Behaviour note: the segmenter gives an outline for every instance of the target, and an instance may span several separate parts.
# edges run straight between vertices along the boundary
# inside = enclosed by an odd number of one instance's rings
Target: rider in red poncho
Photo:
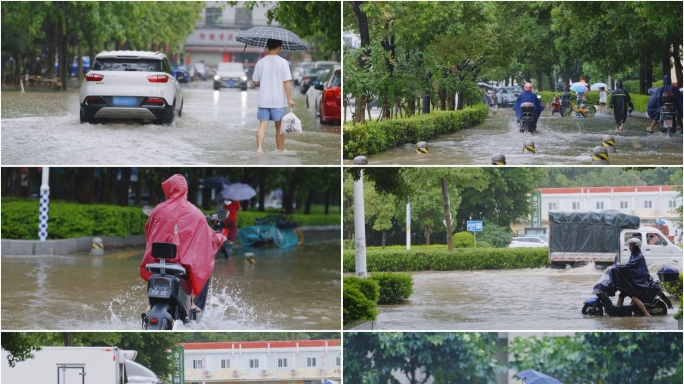
[[[208,290],[210,277],[214,267],[214,255],[216,251],[226,239],[220,234],[215,233],[207,224],[205,216],[200,210],[187,200],[188,184],[182,175],[176,174],[162,183],[162,188],[167,200],[156,206],[145,225],[146,251],[140,267],[140,276],[147,281],[151,275],[145,268],[147,264],[160,261],[151,255],[152,242],[167,242],[177,244],[177,258],[166,262],[179,263],[186,269],[192,289],[193,299],[192,310],[201,310],[204,306]]]

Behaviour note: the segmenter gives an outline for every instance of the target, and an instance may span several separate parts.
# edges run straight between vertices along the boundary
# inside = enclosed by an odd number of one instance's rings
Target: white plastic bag
[[[292,133],[302,133],[302,128],[301,121],[295,115],[291,109],[290,113],[286,114],[283,118],[281,124],[281,129],[280,127],[281,134]]]

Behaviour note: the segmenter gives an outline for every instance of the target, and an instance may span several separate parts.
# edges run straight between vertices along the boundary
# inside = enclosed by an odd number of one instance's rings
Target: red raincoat
[[[214,267],[214,254],[225,240],[224,236],[215,233],[208,225],[204,214],[187,200],[188,186],[184,176],[176,174],[161,184],[167,200],[156,206],[145,225],[146,251],[140,267],[140,276],[147,281],[151,275],[145,268],[146,265],[160,260],[151,256],[152,242],[169,242],[177,245],[177,258],[167,261],[181,264],[187,271],[194,294],[199,294],[210,277]],[[175,234],[176,224],[178,229]]]

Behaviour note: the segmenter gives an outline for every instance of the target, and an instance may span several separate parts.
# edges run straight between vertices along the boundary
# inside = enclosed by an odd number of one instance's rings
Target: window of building
[[[596,209],[600,210],[604,209],[604,202],[596,202]]]
[[[222,10],[219,8],[205,8],[205,26],[212,27],[221,26]]]
[[[620,201],[620,209],[628,209],[629,207],[628,201]]]
[[[644,202],[644,208],[648,209],[652,208],[652,201],[648,200],[647,200],[645,201]]]
[[[284,368],[288,367],[287,360],[287,358],[279,358],[278,361],[278,367],[280,368]]]
[[[221,368],[223,369],[227,369],[231,368],[230,359],[221,359]]]
[[[557,209],[557,205],[556,202],[549,202],[549,210],[555,210]]]
[[[341,366],[341,358],[342,357],[338,356],[336,358],[336,366],[339,367]]]
[[[316,365],[316,358],[314,357],[308,357],[307,360],[307,367],[315,367]]]
[[[668,200],[668,207],[671,208],[677,208],[677,200],[673,199],[669,199],[671,200]]]
[[[579,210],[580,208],[580,202],[572,202],[572,209],[575,210]]]
[[[252,11],[248,9],[243,8],[241,9],[236,8],[235,10],[236,14],[236,18],[235,22],[236,26],[247,27],[251,27],[252,23]]]
[[[193,369],[202,369],[202,360],[200,359],[198,360],[192,360],[193,364]]]
[[[250,366],[250,368],[259,368],[259,360],[257,359],[251,359],[249,360]]]

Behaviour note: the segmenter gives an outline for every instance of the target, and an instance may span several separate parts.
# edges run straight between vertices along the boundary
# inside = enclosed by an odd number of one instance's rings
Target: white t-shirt
[[[287,96],[284,89],[284,82],[292,79],[290,69],[286,60],[276,55],[267,55],[258,61],[252,76],[253,81],[258,81],[260,86],[258,104],[258,108],[280,108],[287,107]]]
[[[605,91],[601,91],[599,94],[599,103],[606,103],[607,95]]]

